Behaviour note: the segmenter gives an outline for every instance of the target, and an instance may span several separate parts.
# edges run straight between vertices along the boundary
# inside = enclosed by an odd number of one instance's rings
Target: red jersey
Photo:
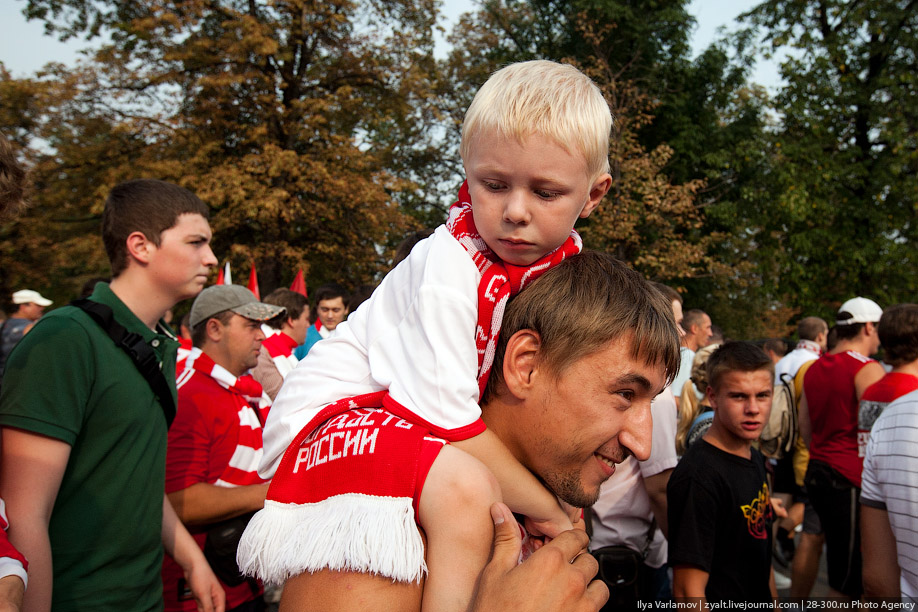
[[[810,458],[824,462],[836,470],[857,487],[861,487],[862,458],[858,456],[857,431],[859,406],[854,377],[862,368],[873,360],[854,351],[835,354],[825,354],[810,367],[804,376],[804,391],[806,396],[812,432],[810,448]]]
[[[890,372],[881,379],[866,389],[860,400],[858,419],[858,447],[859,457],[863,460],[871,429],[874,423],[889,403],[910,392],[918,389],[918,377],[906,373]]]

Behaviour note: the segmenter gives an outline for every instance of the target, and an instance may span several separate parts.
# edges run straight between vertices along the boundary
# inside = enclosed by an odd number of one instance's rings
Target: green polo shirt
[[[162,585],[160,575],[162,557],[161,534],[167,431],[166,421],[158,399],[126,353],[84,311],[69,305],[45,315],[10,353],[0,399],[0,424],[62,440],[73,447],[52,512],[49,529],[54,569],[53,608],[56,612],[74,610],[113,611],[162,609]],[[149,330],[104,283],[98,283],[90,299],[111,307],[116,320],[128,330],[139,334],[153,347],[175,395],[174,378],[177,343],[172,337]]]

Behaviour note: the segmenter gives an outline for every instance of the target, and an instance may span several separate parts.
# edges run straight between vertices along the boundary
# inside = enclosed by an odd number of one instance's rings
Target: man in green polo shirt
[[[223,610],[223,594],[202,553],[175,514],[164,493],[167,422],[158,397],[125,351],[116,346],[106,331],[80,308],[69,306],[51,312],[15,347],[8,359],[0,403],[2,454],[0,461],[0,494],[6,502],[11,525],[10,539],[30,560],[30,580],[24,606],[31,610],[162,610],[161,569],[163,548],[181,565],[203,610]],[[136,180],[116,185],[106,201],[101,235],[114,272],[111,284],[98,283],[90,299],[109,307],[119,325],[143,338],[155,353],[162,372],[173,373],[178,343],[160,318],[178,301],[195,296],[205,285],[209,270],[217,263],[209,244],[211,236],[206,205],[187,190],[158,180]],[[174,377],[167,375],[168,387],[175,401]]]

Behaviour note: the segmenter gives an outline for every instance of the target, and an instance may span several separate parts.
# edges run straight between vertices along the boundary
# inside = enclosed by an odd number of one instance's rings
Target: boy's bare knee
[[[428,524],[442,517],[470,516],[482,508],[484,520],[490,520],[489,509],[494,502],[501,501],[501,491],[496,479],[490,470],[480,461],[460,450],[447,446],[441,452],[433,464],[425,482],[421,497],[421,521]]]

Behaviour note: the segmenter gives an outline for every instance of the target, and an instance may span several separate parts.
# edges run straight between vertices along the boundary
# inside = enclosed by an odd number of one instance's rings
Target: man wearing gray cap
[[[211,549],[205,544],[211,532],[232,533],[235,527],[240,533],[251,513],[263,507],[268,484],[255,472],[262,454],[261,429],[270,401],[260,385],[247,372],[255,366],[264,336],[260,323],[285,315],[285,308],[259,302],[251,291],[239,285],[216,285],[203,290],[193,303],[190,315],[193,349],[186,361],[185,370],[178,375],[178,406],[176,416],[168,435],[165,490],[178,515],[207,555]],[[236,580],[234,546],[229,556],[209,554],[208,558],[226,593],[226,610],[232,610],[244,605],[260,605],[262,586],[254,581]],[[167,556],[163,565],[165,611],[196,611],[195,601],[181,568]]]
[[[833,595],[843,595],[856,599],[862,594],[858,498],[861,485],[862,459],[859,455],[857,439],[859,402],[865,390],[885,375],[881,364],[868,357],[879,350],[880,343],[877,328],[883,309],[869,298],[857,297],[844,302],[836,316],[837,345],[813,364],[804,376],[803,394],[799,408],[801,434],[809,447],[810,455],[805,481],[808,494],[824,530],[827,549],[828,579]]]
[[[54,303],[40,295],[37,291],[25,289],[13,293],[11,302],[19,307],[0,327],[0,380],[3,375],[6,359],[13,348],[43,314],[44,308]]]

